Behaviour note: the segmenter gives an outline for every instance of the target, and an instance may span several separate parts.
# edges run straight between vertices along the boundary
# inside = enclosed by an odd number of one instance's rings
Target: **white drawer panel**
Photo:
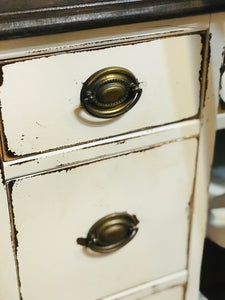
[[[199,99],[200,91],[199,74],[201,63],[201,51],[202,47],[200,34],[194,34],[164,38],[135,44],[95,50],[54,55],[6,64],[3,67],[3,83],[0,89],[0,95],[4,128],[7,145],[10,155],[23,155],[57,148],[132,131],[137,129],[170,123],[195,116],[199,110]],[[90,116],[80,109],[80,92],[83,84],[90,75],[99,70],[110,66],[117,66],[129,69],[137,78],[143,91],[138,103],[129,111],[120,117],[109,120],[104,120]]]
[[[15,182],[12,189],[12,199],[18,243],[17,251],[20,275],[22,294],[24,300],[60,300],[65,299],[69,300],[80,299],[84,300],[97,299],[166,275],[185,269],[187,262],[188,231],[189,227],[189,204],[192,194],[197,144],[197,139],[191,139],[169,144],[149,150],[129,154],[85,165],[71,169],[39,176],[21,179]],[[125,211],[136,215],[140,222],[137,234],[127,245],[112,254],[102,255],[87,252],[84,248],[76,244],[76,238],[85,237],[89,229],[97,220],[111,213]]]

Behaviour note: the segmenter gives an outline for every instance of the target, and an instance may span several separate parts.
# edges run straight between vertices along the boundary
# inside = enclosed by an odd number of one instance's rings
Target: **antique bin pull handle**
[[[116,117],[123,114],[129,110],[136,104],[139,99],[143,90],[139,88],[139,83],[133,74],[128,70],[124,68],[118,67],[109,67],[100,70],[89,77],[83,85],[81,92],[81,106],[90,114],[96,117],[101,118],[111,118]]]
[[[131,215],[125,212],[120,213],[114,213],[106,216],[97,221],[90,229],[88,233],[86,238],[77,238],[77,244],[87,247],[96,252],[103,253],[108,253],[113,252],[119,249],[128,243],[132,239],[133,239],[136,234],[138,230],[137,225],[139,221],[135,215]]]

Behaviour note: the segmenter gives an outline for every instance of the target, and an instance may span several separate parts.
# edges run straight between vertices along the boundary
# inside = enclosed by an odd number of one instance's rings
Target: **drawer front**
[[[194,177],[197,142],[195,138],[172,143],[147,150],[111,158],[63,171],[17,180],[12,187],[12,204],[18,243],[17,254],[22,295],[24,300],[45,300],[80,299],[84,300],[97,299],[143,283],[186,268],[189,224],[189,206],[191,199]],[[98,220],[105,216],[116,212],[127,212],[131,215],[135,214],[139,221],[137,234],[128,244],[113,253],[103,254],[91,251],[75,243],[78,237],[85,237],[92,225]]]
[[[132,131],[138,129],[166,124],[196,116],[199,110],[199,100],[200,90],[199,73],[201,65],[201,51],[202,47],[200,34],[195,34],[162,38],[146,42],[88,51],[53,55],[5,64],[2,68],[4,81],[0,89],[0,95],[6,152],[12,157],[49,150]],[[89,115],[80,105],[80,93],[84,82],[95,72],[111,66],[117,66],[130,70],[137,79],[142,90],[142,94],[139,100],[132,109],[119,117],[108,119],[97,118]]]

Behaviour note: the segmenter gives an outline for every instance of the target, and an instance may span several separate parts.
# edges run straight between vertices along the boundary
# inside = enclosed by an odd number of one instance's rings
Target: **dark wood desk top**
[[[162,0],[97,0],[39,0],[0,0],[0,39],[5,39],[46,34],[72,31],[117,25],[157,20],[201,14],[221,11],[225,11],[225,0],[194,0],[178,0],[174,1]]]

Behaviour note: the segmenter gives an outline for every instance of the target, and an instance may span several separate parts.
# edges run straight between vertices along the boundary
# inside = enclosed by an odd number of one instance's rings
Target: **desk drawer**
[[[85,164],[74,168],[52,173],[17,180],[11,188],[11,198],[18,243],[17,254],[22,295],[24,300],[45,300],[80,299],[85,300],[98,299],[169,274],[186,269],[189,225],[189,207],[192,195],[197,145],[197,140],[193,138],[177,142],[173,142],[163,146],[113,157],[101,161]],[[139,221],[137,234],[125,246],[111,253],[103,254],[90,250],[77,244],[75,239],[86,236],[91,226],[100,219],[110,214],[121,212],[126,212],[137,217]]]
[[[3,81],[0,91],[1,108],[4,130],[5,158],[30,154],[68,146],[92,140],[108,137],[143,128],[156,126],[194,117],[199,113],[200,88],[199,75],[201,64],[201,53],[202,47],[200,34],[196,33],[182,36],[160,38],[143,42],[133,42],[129,45],[124,45],[99,49],[94,48],[89,51],[70,52],[46,57],[32,58],[23,61],[5,62],[2,68],[3,74]],[[95,72],[111,66],[116,66],[128,69],[132,72],[139,83],[142,90],[142,94],[139,100],[132,109],[116,118],[102,119],[91,116],[80,107],[80,92],[85,81]]]

